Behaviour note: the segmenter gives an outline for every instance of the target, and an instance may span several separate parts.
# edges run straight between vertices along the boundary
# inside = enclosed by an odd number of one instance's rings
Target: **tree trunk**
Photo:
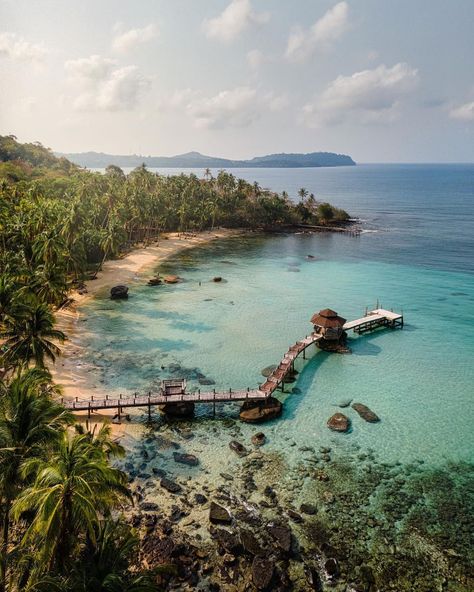
[[[9,520],[11,505],[11,500],[8,496],[5,500],[2,530],[2,538],[0,556],[0,592],[5,592],[7,581],[8,554],[9,536]]]

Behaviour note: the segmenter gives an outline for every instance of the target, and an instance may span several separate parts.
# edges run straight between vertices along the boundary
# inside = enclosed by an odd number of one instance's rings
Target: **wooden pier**
[[[135,395],[126,396],[98,398],[92,397],[88,399],[60,400],[65,407],[73,411],[86,411],[90,417],[91,412],[109,409],[117,409],[119,417],[123,409],[137,407],[147,407],[150,415],[152,406],[188,403],[210,403],[214,404],[223,402],[266,401],[278,387],[284,392],[285,382],[294,371],[295,360],[302,354],[304,359],[306,350],[324,338],[321,334],[314,332],[290,346],[278,365],[268,376],[265,382],[255,389],[219,391],[198,392],[186,392],[186,379],[173,379],[163,380],[158,392],[145,395]],[[366,313],[362,318],[347,322],[343,326],[344,331],[353,331],[360,334],[382,327],[397,328],[403,328],[403,315],[379,308]]]

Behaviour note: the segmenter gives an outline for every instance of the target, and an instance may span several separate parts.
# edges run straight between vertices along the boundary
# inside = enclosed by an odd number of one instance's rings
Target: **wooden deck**
[[[345,323],[343,328],[346,332],[352,330],[358,334],[373,330],[379,327],[391,327],[389,328],[403,327],[403,315],[398,313],[380,308],[377,308],[367,313],[364,317],[351,321]]]
[[[151,406],[186,402],[201,403],[236,402],[251,400],[265,400],[273,394],[276,389],[280,387],[283,391],[288,374],[294,371],[294,362],[302,354],[304,358],[307,348],[318,342],[323,337],[317,333],[312,333],[301,340],[297,341],[289,347],[277,367],[258,388],[243,390],[214,391],[202,392],[186,392],[186,381],[182,379],[163,380],[159,392],[145,395],[138,395],[98,398],[93,397],[89,399],[61,400],[65,407],[73,411],[85,411],[90,412],[108,409],[117,409],[119,413],[125,408],[146,407],[150,410]],[[392,328],[403,327],[403,315],[383,309],[378,308],[369,312],[362,318],[347,322],[343,327],[345,331],[353,330],[358,333],[370,331],[383,326]]]

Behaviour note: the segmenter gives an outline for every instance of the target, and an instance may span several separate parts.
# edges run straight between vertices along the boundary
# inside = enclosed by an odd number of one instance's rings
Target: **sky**
[[[349,154],[358,162],[474,162],[474,0],[171,0],[0,0],[0,134],[15,134],[20,141],[38,141],[60,152],[96,151],[117,154],[172,155],[194,150],[210,155],[231,158],[246,158],[270,153],[328,151]]]

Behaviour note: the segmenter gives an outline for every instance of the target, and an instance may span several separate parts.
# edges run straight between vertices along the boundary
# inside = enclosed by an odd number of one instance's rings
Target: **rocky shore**
[[[466,464],[426,469],[422,461],[408,464],[379,462],[374,451],[353,446],[342,455],[327,447],[300,447],[298,463],[292,465],[263,440],[261,433],[254,442],[243,440],[239,425],[228,419],[221,422],[162,424],[149,428],[143,439],[137,441],[120,466],[128,473],[136,504],[126,512],[131,522],[140,532],[142,543],[141,561],[149,567],[159,567],[161,585],[168,590],[206,590],[235,592],[261,590],[282,591],[332,590],[337,592],[420,591],[444,590],[466,592],[474,587],[474,561],[471,554],[474,525],[474,503],[466,504],[466,496],[472,495],[474,466]],[[236,448],[236,469],[211,478],[209,469],[196,456],[183,464],[184,452],[190,440],[203,439],[209,428],[220,441]],[[240,454],[236,442],[245,449],[246,454]]]

